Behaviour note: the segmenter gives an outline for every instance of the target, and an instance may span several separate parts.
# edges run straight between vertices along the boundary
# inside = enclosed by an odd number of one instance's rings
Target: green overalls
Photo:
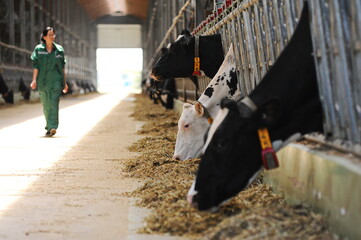
[[[57,129],[59,124],[58,119],[59,106],[59,102],[62,91],[64,87],[64,78],[63,69],[66,62],[64,56],[64,50],[62,46],[57,44],[53,43],[53,51],[50,53],[47,52],[45,44],[40,44],[36,46],[30,58],[33,62],[33,68],[38,69],[38,75],[36,80],[38,89],[40,96],[41,101],[43,105],[43,110],[46,120],[46,126],[45,128],[48,132],[52,129]]]

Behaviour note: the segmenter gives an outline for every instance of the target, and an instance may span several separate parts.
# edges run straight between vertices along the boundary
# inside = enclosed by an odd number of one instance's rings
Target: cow
[[[265,75],[259,85],[252,91],[248,97],[238,101],[222,100],[220,111],[208,132],[203,149],[203,155],[199,164],[196,177],[187,195],[188,202],[200,210],[215,210],[221,203],[234,196],[249,185],[263,168],[261,153],[262,149],[257,131],[263,128],[267,128],[272,142],[287,142],[295,136],[313,132],[323,132],[322,108],[319,96],[311,36],[307,3],[305,3],[299,24],[289,42],[275,63]],[[278,148],[285,146],[281,144]]]
[[[217,73],[207,86],[205,90],[199,98],[194,104],[186,103],[183,104],[183,110],[180,118],[178,122],[178,131],[173,159],[180,160],[186,160],[192,158],[199,157],[204,142],[203,141],[204,136],[211,123],[212,116],[215,116],[220,108],[220,102],[222,98],[236,99],[241,95],[238,87],[237,80],[235,58],[232,44],[222,64]]]
[[[167,48],[162,48],[162,54],[151,70],[151,77],[157,80],[163,80],[173,78],[184,78],[192,76],[194,72],[195,42],[195,37],[190,35],[189,33],[186,33],[181,36]],[[201,36],[199,38],[199,48],[200,70],[202,70],[207,77],[212,78],[217,72],[224,59],[224,55],[223,51],[221,38],[220,34],[213,34],[215,35]]]
[[[30,93],[31,93],[29,85],[31,84],[26,84],[22,77],[21,76],[19,83],[19,87],[18,89],[21,94],[22,95],[24,100],[30,100]]]
[[[1,72],[0,74],[0,92],[2,95],[2,96],[6,103],[14,103],[14,93],[11,89],[10,91],[9,89],[3,78]]]
[[[173,109],[174,103],[174,98],[177,98],[177,94],[176,90],[175,79],[173,78],[169,79],[165,79],[167,80],[163,81],[161,89],[157,92],[161,105],[167,109]]]
[[[150,78],[145,80],[144,85],[144,91],[155,104],[161,103],[160,104],[167,109],[173,109],[174,100],[177,96],[175,83],[175,79],[174,78],[163,80],[165,81],[155,81],[154,79]]]

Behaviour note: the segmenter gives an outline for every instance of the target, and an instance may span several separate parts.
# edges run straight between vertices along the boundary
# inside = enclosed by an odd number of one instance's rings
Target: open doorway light
[[[143,64],[143,52],[141,48],[98,48],[96,53],[97,57],[97,68],[98,90],[100,92],[109,92],[122,90],[127,89],[131,92],[138,91],[140,90],[142,66]]]

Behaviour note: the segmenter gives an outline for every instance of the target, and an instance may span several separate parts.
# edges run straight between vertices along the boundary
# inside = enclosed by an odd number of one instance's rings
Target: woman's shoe
[[[56,134],[56,129],[51,129],[50,132],[50,136],[52,136]]]

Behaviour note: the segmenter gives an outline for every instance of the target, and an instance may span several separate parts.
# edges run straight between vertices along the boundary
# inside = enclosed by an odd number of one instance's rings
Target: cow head
[[[153,67],[151,73],[152,77],[158,80],[162,80],[170,78],[179,77],[188,77],[192,75],[193,69],[194,47],[194,36],[193,38],[188,34],[184,34],[179,37],[175,42],[170,44],[169,48],[163,48],[161,56]]]
[[[207,122],[207,118],[205,116],[205,110],[202,104],[196,101],[194,104],[185,103],[183,106],[183,110],[180,118],[178,122],[178,130],[175,149],[173,159],[182,160],[187,160],[195,157],[199,157],[203,144],[203,139],[204,135],[210,124]]]
[[[186,32],[184,34],[178,37],[178,39],[167,47],[162,49],[162,55],[153,67],[151,71],[152,77],[158,80],[172,78],[191,77],[194,71],[195,41],[195,37]],[[210,78],[214,77],[222,63],[224,58],[221,36],[220,34],[212,34],[214,35],[200,36],[199,39],[199,48],[200,68],[203,73]]]
[[[202,210],[206,210],[216,206],[235,195],[249,185],[255,178],[262,167],[261,153],[261,149],[257,133],[257,130],[260,126],[267,127],[273,124],[278,118],[280,114],[279,100],[275,99],[269,101],[259,108],[254,112],[247,106],[241,102],[237,105],[236,101],[225,99],[221,103],[221,108],[214,122],[207,133],[207,139],[203,149],[204,152],[198,170],[197,176],[194,184],[188,194],[188,202]]]

